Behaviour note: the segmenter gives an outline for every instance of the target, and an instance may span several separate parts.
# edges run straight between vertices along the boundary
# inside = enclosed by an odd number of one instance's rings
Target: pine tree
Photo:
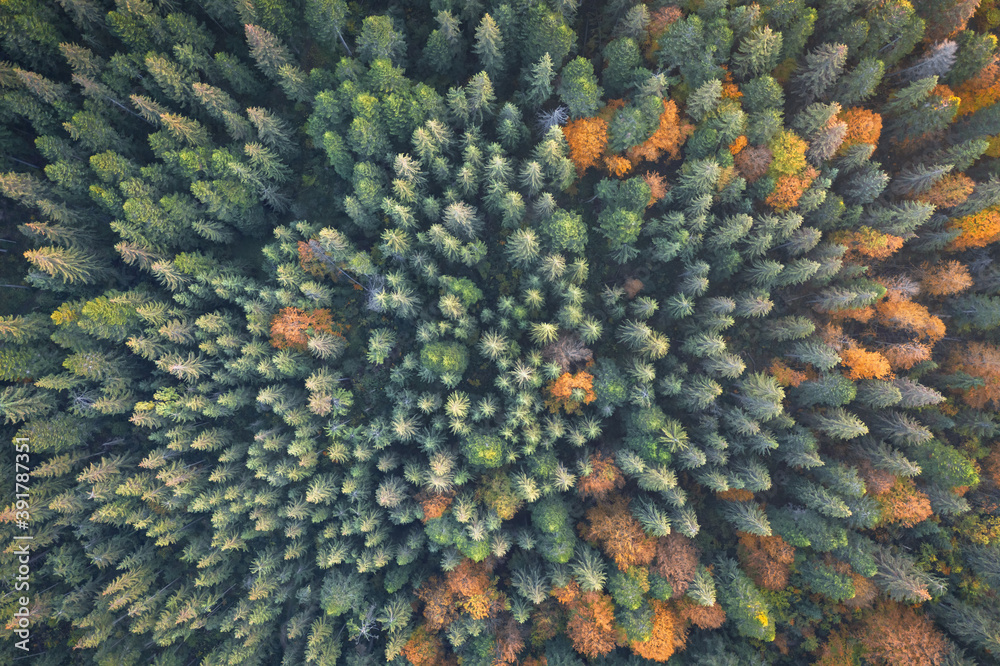
[[[396,64],[400,64],[404,56],[406,46],[403,35],[395,30],[391,18],[387,16],[368,16],[363,20],[361,31],[357,39],[357,46],[358,56],[361,61],[369,64],[378,59],[386,59]]]
[[[61,248],[49,246],[25,252],[24,256],[41,271],[66,283],[92,284],[105,273],[100,267],[96,257],[84,251],[71,248]]]
[[[568,109],[570,116],[574,119],[593,116],[600,106],[600,99],[603,94],[603,90],[597,83],[592,63],[581,57],[577,57],[564,66],[561,73],[560,83],[557,92],[561,99]]]
[[[846,45],[840,44],[823,44],[807,55],[793,79],[793,84],[799,97],[807,104],[819,98],[835,84],[842,71],[847,58],[848,49]]]
[[[334,44],[339,43],[350,57],[352,53],[344,38],[342,32],[347,20],[348,8],[347,4],[341,0],[307,0],[305,7],[305,19],[311,29],[316,31],[317,36],[331,49],[335,48]]]
[[[483,17],[476,31],[476,39],[473,50],[479,58],[483,69],[493,78],[499,78],[504,68],[504,45],[502,36],[494,19],[487,13]]]
[[[248,23],[245,27],[246,38],[252,56],[256,62],[259,69],[267,76],[273,80],[277,80],[280,67],[291,64],[291,55],[280,39],[262,27]]]
[[[745,37],[736,53],[733,57],[734,73],[745,79],[749,79],[769,73],[777,64],[782,47],[782,33],[773,31],[770,26],[756,27]]]
[[[525,100],[531,108],[538,109],[550,98],[554,91],[553,84],[555,76],[554,64],[551,55],[546,51],[539,60],[531,65],[525,78],[527,86],[525,94]]]

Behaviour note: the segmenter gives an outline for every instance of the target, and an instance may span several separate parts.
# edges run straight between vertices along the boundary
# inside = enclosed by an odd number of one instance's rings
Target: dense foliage
[[[0,415],[4,440],[31,442],[30,529],[18,530],[12,481],[4,489],[0,652],[16,659],[15,534],[31,534],[31,662],[36,665],[359,664],[572,666],[585,664],[990,664],[1000,656],[1000,294],[1000,80],[994,0],[762,0],[758,3],[519,0],[348,3],[343,0],[9,0],[0,5],[1,306]],[[15,479],[13,444],[0,459],[0,478]]]

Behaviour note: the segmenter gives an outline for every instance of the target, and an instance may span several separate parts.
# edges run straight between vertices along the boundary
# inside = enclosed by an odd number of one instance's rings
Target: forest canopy
[[[339,0],[7,0],[0,9],[0,476],[7,481],[0,509],[0,654],[36,664],[505,666],[726,665],[976,666],[1000,658],[1000,190],[1000,10],[994,0],[685,0],[350,1]]]

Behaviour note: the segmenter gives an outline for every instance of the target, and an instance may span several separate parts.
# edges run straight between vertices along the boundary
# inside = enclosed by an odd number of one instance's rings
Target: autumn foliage
[[[881,115],[867,109],[855,107],[843,110],[837,117],[842,121],[847,125],[847,132],[838,150],[838,154],[843,154],[852,146],[864,143],[877,145],[881,134],[882,126]]]
[[[678,599],[675,603],[678,619],[683,622],[688,623],[702,629],[716,629],[722,626],[726,619],[726,613],[720,604],[716,603],[709,606],[703,606],[686,597]]]
[[[809,378],[805,373],[791,368],[780,359],[774,359],[768,369],[768,372],[777,380],[780,385],[787,387],[789,386],[796,387]]]
[[[861,623],[856,634],[865,650],[865,656],[869,661],[890,666],[932,666],[940,663],[950,649],[949,643],[923,611],[891,601],[880,601]]]
[[[969,249],[984,247],[1000,239],[1000,212],[995,207],[991,207],[977,213],[959,218],[949,220],[948,228],[958,230],[959,234],[946,248],[951,251],[963,251]]]
[[[716,491],[715,496],[722,501],[733,502],[751,501],[755,498],[752,492],[744,488],[728,488],[727,490],[721,491]]]
[[[891,377],[892,373],[890,363],[882,354],[861,348],[844,349],[839,353],[842,363],[848,370],[846,375],[850,380],[867,379],[885,379]]]
[[[964,291],[973,285],[973,281],[968,269],[965,265],[957,261],[948,261],[932,265],[926,264],[922,267],[921,284],[922,291],[935,296],[942,296],[954,294]]]
[[[656,599],[651,599],[650,604],[654,611],[652,634],[648,641],[638,642],[632,642],[630,646],[634,653],[648,660],[663,662],[667,661],[673,654],[677,646],[677,618],[666,603]]]
[[[955,373],[963,372],[983,381],[983,385],[962,390],[962,395],[965,402],[974,408],[981,409],[991,402],[994,408],[1000,408],[1000,348],[981,342],[971,342],[953,350],[949,358],[948,370]]]
[[[617,155],[611,155],[604,158],[604,167],[609,174],[615,177],[620,178],[629,173],[632,168],[632,164],[627,158]]]
[[[739,555],[745,571],[757,584],[766,589],[777,591],[782,589],[787,585],[791,573],[790,566],[794,561],[794,548],[777,535],[765,537],[739,532]]]
[[[862,226],[857,231],[840,231],[832,234],[831,240],[845,247],[847,251],[844,256],[846,260],[862,257],[880,260],[888,258],[903,246],[903,238],[883,233],[866,226]]]
[[[601,500],[611,491],[624,485],[624,479],[620,470],[614,465],[614,457],[597,452],[589,460],[590,473],[580,477],[577,486],[579,494],[583,497],[593,497]]]
[[[330,274],[330,268],[317,255],[314,245],[315,241],[311,243],[302,241],[298,241],[297,247],[300,265],[303,270],[308,273],[315,276],[320,277]]]
[[[980,109],[990,106],[1000,100],[1000,64],[993,62],[981,70],[976,75],[955,87],[954,94],[961,99],[958,112],[959,116],[970,114]]]
[[[465,559],[445,575],[444,581],[437,576],[432,576],[426,580],[416,592],[417,597],[424,605],[423,611],[424,623],[421,627],[432,633],[436,633],[445,628],[463,612],[473,619],[480,620],[497,616],[502,610],[506,599],[496,588],[488,573],[486,564]],[[425,642],[413,645],[413,653],[422,655],[429,650]]]
[[[577,413],[582,405],[590,403],[597,399],[593,389],[593,375],[582,370],[576,373],[565,372],[557,379],[548,385],[547,390],[551,399],[545,401],[550,410],[554,412],[561,408],[568,414]]]
[[[568,122],[562,129],[570,149],[569,156],[577,168],[578,176],[582,176],[587,169],[598,164],[603,155],[608,142],[608,123],[603,119],[594,117],[592,118],[582,118]]]
[[[679,114],[676,104],[671,100],[663,100],[664,109],[659,118],[659,125],[653,134],[644,142],[627,150],[626,154],[630,162],[637,165],[642,161],[659,162],[665,155],[671,159],[679,157],[680,148],[694,129],[692,125],[679,119]]]
[[[463,559],[459,565],[446,574],[445,582],[449,591],[456,599],[457,606],[467,612],[473,619],[484,619],[496,614],[503,606],[503,597],[495,588],[487,573],[486,564],[468,559]]]
[[[729,146],[730,154],[735,155],[739,154],[747,145],[747,137],[744,135],[739,135]]]
[[[966,201],[974,189],[975,181],[962,173],[952,174],[948,173],[936,182],[925,192],[915,197],[915,199],[932,204],[939,208],[947,208],[956,206]]]
[[[291,349],[299,351],[306,351],[308,343],[310,337],[319,333],[324,333],[340,335],[340,326],[333,321],[331,313],[327,308],[308,311],[293,307],[284,307],[279,314],[272,318],[270,330],[271,345],[279,349]]]
[[[887,492],[875,495],[876,500],[882,508],[881,524],[898,523],[905,527],[912,527],[918,523],[924,521],[932,515],[932,510],[928,496],[916,489],[911,479],[905,478],[899,478]]]
[[[616,564],[622,572],[632,566],[647,565],[652,561],[656,552],[656,541],[645,533],[641,525],[628,510],[628,500],[620,496],[616,496],[608,501],[601,502],[586,512],[587,523],[581,523],[579,529],[584,540],[600,544],[605,552]]]
[[[423,511],[423,517],[422,522],[426,523],[429,520],[442,517],[451,504],[453,499],[452,494],[432,493],[421,493],[416,496],[416,499],[420,504]]]
[[[930,5],[934,8],[932,14],[929,18],[926,31],[924,37],[927,42],[936,42],[953,37],[966,28],[968,22],[973,16],[981,5],[980,0],[950,0],[950,2]]]
[[[889,472],[873,466],[870,460],[866,458],[861,458],[857,464],[857,469],[862,479],[864,480],[867,492],[874,496],[886,493],[895,485],[897,477]]]
[[[618,635],[614,622],[614,605],[610,596],[597,592],[581,592],[575,580],[563,587],[553,589],[552,594],[561,604],[569,609],[571,616],[567,624],[567,633],[576,651],[590,658],[595,658],[609,653],[616,647]]]
[[[882,353],[889,362],[892,368],[896,370],[908,370],[917,364],[930,359],[932,351],[930,344],[910,340],[910,341],[888,344],[883,348]]]
[[[669,581],[672,587],[674,595],[678,597],[684,595],[695,576],[699,561],[700,551],[691,539],[678,533],[672,533],[668,536],[659,538],[656,543],[655,558],[651,571],[656,573]]]
[[[427,629],[432,632],[438,632],[449,624],[455,618],[454,596],[448,586],[443,584],[439,577],[431,576],[421,586],[416,593],[418,599],[424,603],[423,615]]]
[[[645,57],[652,62],[656,59],[655,53],[660,48],[659,39],[665,32],[670,25],[682,17],[682,10],[678,6],[668,5],[650,12],[650,20],[647,26],[647,38],[643,45],[643,52]]]
[[[495,636],[492,666],[501,666],[518,663],[518,654],[524,649],[524,638],[521,628],[512,617],[508,617],[499,628]]]
[[[878,321],[881,325],[893,328],[905,330],[932,345],[941,339],[945,333],[945,325],[939,317],[931,314],[926,306],[907,300],[888,299],[875,306]]]
[[[797,175],[787,175],[779,178],[774,190],[765,198],[765,203],[772,207],[776,212],[786,212],[798,205],[799,200],[819,174],[813,167],[807,167],[803,172]]]
[[[426,624],[421,624],[411,634],[402,651],[403,656],[414,666],[436,666],[454,663],[454,657],[446,657],[443,642],[436,634],[429,631]]]
[[[660,173],[647,171],[642,177],[644,182],[650,187],[650,199],[646,207],[652,206],[656,202],[662,199],[667,194],[669,187],[664,177]]]
[[[735,155],[734,160],[736,168],[741,176],[749,183],[754,182],[766,174],[770,167],[773,157],[770,149],[765,146],[751,146],[743,149]]]

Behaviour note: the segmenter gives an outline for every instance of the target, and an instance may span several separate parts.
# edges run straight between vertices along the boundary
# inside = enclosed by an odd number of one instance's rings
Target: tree
[[[267,76],[273,80],[278,79],[280,67],[291,64],[291,55],[280,39],[264,28],[257,25],[245,24],[245,32],[250,51],[260,70]]]
[[[829,96],[844,105],[853,105],[865,101],[874,95],[883,78],[885,71],[885,65],[882,60],[871,58],[864,58],[852,69],[841,76],[833,92]]]
[[[992,330],[1000,325],[1000,298],[977,294],[971,294],[955,299],[952,304],[952,311],[954,316],[953,323],[958,330],[973,328],[984,330]]]
[[[536,62],[531,65],[527,78],[527,90],[525,94],[527,103],[534,109],[541,107],[553,94],[553,81],[555,77],[555,70],[553,60],[550,54],[546,51]]]
[[[342,28],[346,25],[348,10],[348,5],[342,0],[307,0],[305,7],[305,13],[306,21],[309,26],[325,44],[329,48],[333,49],[335,43],[341,44],[349,57],[353,54],[348,46],[342,34]]]
[[[916,562],[911,558],[901,553],[895,554],[881,547],[875,554],[875,561],[878,568],[874,581],[887,596],[894,601],[900,602],[919,603],[930,600],[935,595],[939,596],[946,590],[945,586],[937,576],[926,573],[916,567]],[[931,594],[932,589],[935,594]]]
[[[856,389],[852,381],[838,374],[826,374],[812,380],[799,383],[797,391],[793,394],[798,404],[804,407],[810,407],[818,404],[832,406],[840,406],[850,402],[856,397]]]
[[[28,387],[15,387],[9,386],[0,391],[0,413],[3,417],[5,423],[11,424],[45,416],[57,407],[51,393],[47,391],[41,391]],[[28,376],[23,370],[14,370],[4,367],[2,371],[6,380],[18,380]],[[5,366],[10,362],[3,359],[0,363]]]
[[[775,637],[775,627],[771,615],[771,610],[764,597],[733,560],[723,559],[718,568],[721,581],[720,592],[720,602],[727,615],[735,624],[740,635],[766,641],[773,641]]]
[[[761,27],[755,27],[742,42],[738,51],[733,57],[734,73],[744,79],[748,79],[769,73],[777,65],[782,46],[782,33],[773,31],[768,25]]]
[[[646,641],[633,641],[630,645],[633,652],[644,659],[661,662],[667,661],[680,646],[678,620],[665,602],[653,598],[649,603],[654,612],[651,635]]]
[[[643,160],[657,163],[665,153],[672,159],[678,158],[680,148],[694,129],[692,125],[680,120],[676,104],[671,100],[663,100],[663,110],[659,117],[659,125],[648,139],[639,144],[628,148],[626,152],[629,160],[636,165]]]
[[[791,575],[790,566],[794,561],[794,547],[785,542],[780,535],[760,536],[747,533],[739,533],[739,554],[741,563],[755,583],[766,589],[777,591],[785,588]]]
[[[319,309],[307,311],[292,307],[286,307],[278,314],[273,317],[270,326],[271,345],[279,349],[292,349],[300,351],[306,351],[311,337],[324,333],[334,335],[339,334],[339,326],[333,320],[329,309]]]
[[[557,93],[568,109],[571,118],[575,119],[593,116],[600,106],[600,100],[603,94],[603,90],[597,83],[592,63],[583,57],[577,57],[565,65],[561,72]]]
[[[620,496],[614,496],[609,499],[588,510],[586,514],[588,523],[581,525],[581,536],[588,541],[597,542],[602,546],[606,554],[611,557],[623,572],[631,566],[648,565],[655,555],[655,541],[644,533],[640,524],[628,511],[628,500]]]
[[[480,23],[476,30],[476,38],[473,50],[479,58],[484,70],[493,78],[499,78],[504,67],[504,47],[503,38],[497,25],[493,18],[488,13],[483,15]]]
[[[847,58],[848,48],[845,44],[833,44],[827,43],[819,46],[806,56],[803,63],[793,78],[792,83],[799,97],[807,104],[822,96],[836,81],[842,71]]]
[[[973,248],[981,248],[1000,240],[1000,211],[992,207],[974,214],[951,219],[948,224],[948,229],[959,231],[958,235],[949,243],[946,249],[952,251],[961,251]]]
[[[808,562],[800,569],[799,573],[806,587],[815,593],[821,594],[837,604],[855,598],[856,592],[852,578],[844,572],[838,571],[836,567],[828,566],[824,563],[814,562]],[[845,567],[848,571],[850,567]]]
[[[368,16],[363,19],[360,35],[359,33],[357,40],[358,57],[364,62],[369,64],[376,60],[385,59],[397,64],[401,64],[406,49],[404,36],[395,30],[391,18],[387,16]]]
[[[562,408],[569,414],[578,413],[582,405],[589,404],[597,399],[593,389],[593,375],[584,371],[580,371],[574,374],[567,372],[563,373],[559,378],[550,383],[546,390],[551,398],[546,403],[551,411],[555,412]]]
[[[892,487],[884,493],[878,494],[876,498],[882,510],[880,524],[900,523],[903,527],[911,527],[931,517],[932,513],[931,504],[926,494],[916,489],[910,479],[902,478],[896,480]]]
[[[846,375],[850,380],[867,379],[884,379],[892,376],[891,367],[888,360],[881,354],[877,352],[872,352],[859,347],[844,350],[840,352],[841,362],[849,369]]]
[[[635,73],[636,68],[640,66],[641,62],[640,50],[634,38],[627,37],[620,37],[611,41],[604,47],[603,54],[605,66],[601,78],[606,93],[611,97],[622,97],[626,91],[637,83]]]
[[[464,346],[458,343],[450,342],[435,342],[423,347],[420,354],[420,361],[423,366],[436,374],[452,374],[460,376],[465,370],[468,364],[468,355]]]
[[[868,433],[868,427],[858,417],[842,408],[837,407],[827,410],[826,414],[813,413],[811,419],[816,428],[835,439],[850,440]]]
[[[74,248],[61,248],[54,246],[48,246],[35,250],[29,250],[24,253],[25,258],[42,271],[53,277],[58,278],[63,282],[71,284],[75,283],[90,284],[96,281],[104,272],[95,256],[85,251]]]
[[[960,600],[949,594],[945,599],[934,607],[935,617],[953,634],[990,653],[995,653],[1000,646],[1000,641],[997,637],[999,624],[989,612],[977,606],[971,605]]]
[[[611,490],[620,489],[624,484],[624,479],[619,469],[615,466],[613,457],[605,456],[601,453],[597,452],[587,460],[586,466],[590,472],[581,475],[577,483],[577,490],[582,497],[593,497],[599,500],[604,499]]]
[[[614,607],[610,596],[595,592],[580,592],[578,585],[574,581],[561,588],[556,588],[552,592],[559,602],[570,609],[571,616],[567,624],[567,632],[576,651],[590,658],[597,658],[612,651],[616,644],[616,634],[614,626]]]
[[[595,118],[583,118],[568,122],[562,129],[570,150],[569,155],[577,170],[578,177],[582,177],[587,169],[598,164],[599,159],[603,156],[608,140],[608,123],[602,119],[594,117]]]
[[[537,4],[531,6],[522,20],[523,32],[523,41],[518,45],[522,64],[526,66],[532,63],[536,63],[548,52],[555,68],[560,67],[574,47],[576,36],[567,21],[573,21],[570,3],[565,3],[563,12],[554,11],[545,5]]]
[[[880,601],[860,625],[858,637],[863,647],[866,658],[880,661],[893,666],[901,666],[905,664],[928,665],[940,663],[949,649],[948,642],[925,613],[908,606],[889,601]]]

